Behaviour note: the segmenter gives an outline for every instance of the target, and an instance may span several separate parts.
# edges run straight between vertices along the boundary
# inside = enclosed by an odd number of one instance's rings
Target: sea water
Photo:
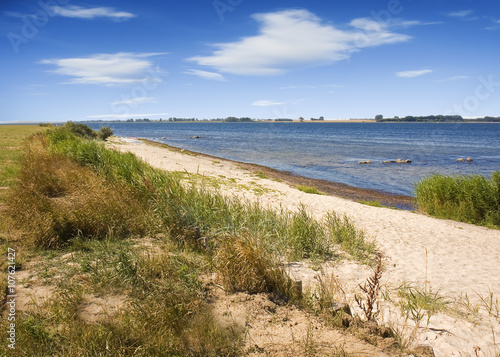
[[[500,124],[490,123],[317,123],[263,122],[246,123],[194,122],[184,123],[90,123],[91,128],[97,129],[102,125],[111,126],[116,136],[145,138],[181,148],[233,160],[258,164],[308,177],[343,183],[357,187],[375,189],[398,194],[413,195],[414,186],[421,178],[436,173],[448,175],[463,174],[480,174],[489,177],[493,171],[500,171]],[[395,159],[412,160],[409,164],[383,163]],[[473,161],[458,162],[459,157],[466,160],[469,156]],[[371,164],[359,164],[360,161],[371,161]]]

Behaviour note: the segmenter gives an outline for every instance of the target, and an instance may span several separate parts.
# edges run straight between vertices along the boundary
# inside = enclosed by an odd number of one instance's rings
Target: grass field
[[[0,202],[4,201],[5,191],[4,193],[6,187],[10,187],[15,181],[20,169],[20,160],[22,153],[24,139],[35,132],[47,130],[37,125],[0,125]]]

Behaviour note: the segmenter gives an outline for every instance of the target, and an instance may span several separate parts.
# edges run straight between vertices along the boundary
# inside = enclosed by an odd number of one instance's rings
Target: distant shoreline
[[[391,120],[377,121],[374,119],[341,119],[337,120],[313,120],[315,121],[307,120],[302,121],[296,120],[283,121],[279,120],[255,120],[243,122],[231,122],[220,120],[198,120],[194,121],[190,120],[184,120],[170,121],[164,120],[160,122],[159,120],[126,122],[121,120],[113,121],[77,121],[80,123],[109,124],[136,124],[159,123],[165,124],[186,123],[237,123],[241,124],[254,123],[302,123],[307,124],[330,123],[334,124],[343,123],[371,123],[375,124],[398,123],[423,124],[435,123],[450,124],[458,124],[462,123],[467,124],[500,124],[500,122],[490,121],[477,121],[473,119],[466,119],[462,121],[405,121]]]
[[[341,119],[337,120],[326,120],[322,121],[316,120],[317,121],[306,120],[302,122],[298,120],[286,121],[264,120],[256,120],[249,122],[229,122],[213,120],[183,121],[164,121],[152,120],[148,122],[128,122],[120,120],[98,121],[100,120],[74,121],[78,123],[92,124],[136,124],[159,123],[171,124],[180,123],[243,123],[241,124],[250,123],[303,123],[307,124],[328,123],[336,124],[341,123],[365,123],[376,124],[399,123],[422,124],[434,123],[447,124],[500,124],[500,122],[484,121],[477,121],[473,119],[466,119],[462,121],[430,121],[422,122],[400,121],[385,121],[379,122],[374,119]],[[66,123],[62,121],[60,122],[0,122],[0,125],[61,125]]]

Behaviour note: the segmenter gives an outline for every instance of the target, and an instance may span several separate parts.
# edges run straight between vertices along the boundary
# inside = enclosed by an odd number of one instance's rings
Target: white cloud
[[[88,57],[57,59],[47,59],[39,61],[39,63],[53,65],[58,67],[50,72],[68,76],[75,78],[66,83],[85,84],[117,85],[124,84],[131,84],[146,81],[154,81],[161,82],[157,69],[153,70],[153,64],[145,58],[161,54],[163,53],[118,53],[114,54],[99,54]]]
[[[268,106],[283,105],[287,103],[285,102],[280,102],[265,100],[260,100],[252,103],[253,106],[264,106],[264,107]]]
[[[244,37],[234,42],[212,44],[215,49],[210,55],[193,57],[186,59],[200,65],[215,68],[218,72],[246,75],[273,75],[281,73],[291,66],[330,63],[349,58],[352,53],[359,51],[363,48],[406,41],[411,37],[389,31],[388,26],[366,18],[353,20],[349,25],[351,29],[339,29],[330,24],[324,24],[319,17],[306,10],[286,10],[272,13],[256,14],[252,16],[260,25],[259,34],[249,37]]]
[[[458,75],[459,76],[454,76],[446,79],[438,80],[438,82],[452,81],[460,79],[466,79],[470,77],[466,76]]]
[[[52,6],[51,8],[57,16],[75,18],[88,19],[92,19],[98,17],[106,17],[111,18],[114,20],[128,20],[137,16],[129,12],[117,11],[114,8],[104,7],[85,8],[80,6],[69,5],[64,7],[58,6]]]
[[[205,71],[193,69],[190,69],[183,73],[193,75],[195,75],[200,77],[204,79],[214,80],[221,81],[226,81],[226,80],[222,74],[217,73]]]
[[[424,70],[407,71],[397,72],[396,74],[398,77],[411,78],[423,75],[432,72],[432,70],[426,69]]]
[[[158,113],[138,114],[109,114],[99,115],[87,116],[87,118],[106,119],[116,119],[137,118],[148,118],[169,115],[169,114],[170,113],[167,112],[163,113]]]
[[[123,104],[130,105],[134,105],[152,103],[158,103],[154,97],[136,97],[138,98],[126,99],[121,101],[117,101],[110,103],[113,105],[119,105]]]
[[[461,10],[463,11],[458,11],[449,13],[446,15],[453,17],[465,17],[473,13],[475,11],[471,10]]]

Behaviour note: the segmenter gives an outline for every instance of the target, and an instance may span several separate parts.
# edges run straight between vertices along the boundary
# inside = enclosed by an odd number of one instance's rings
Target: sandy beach
[[[257,200],[264,206],[294,210],[303,204],[313,216],[319,220],[329,211],[347,215],[376,242],[378,248],[385,258],[385,269],[382,280],[385,289],[394,288],[405,282],[437,292],[449,301],[450,308],[456,305],[457,309],[466,305],[478,307],[477,313],[461,317],[452,313],[440,313],[431,317],[428,324],[424,320],[417,330],[416,343],[432,346],[436,356],[495,356],[500,350],[500,318],[498,314],[500,291],[500,231],[458,222],[433,218],[417,212],[369,206],[358,203],[348,198],[334,196],[335,192],[330,192],[326,195],[308,194],[294,188],[297,183],[256,174],[252,167],[222,159],[195,154],[185,151],[146,144],[138,140],[115,138],[108,145],[116,150],[133,153],[155,167],[170,171],[178,171],[218,178],[222,182],[221,187],[228,194],[234,194],[243,199]],[[352,292],[372,273],[370,268],[349,260],[324,263],[323,271],[332,273],[347,286],[348,298],[352,299]],[[414,324],[402,318],[397,308],[389,303],[382,303],[380,320],[390,326],[411,332]],[[305,287],[315,285],[318,269],[312,269],[307,261],[292,263],[289,268],[291,275],[302,281]],[[489,300],[491,309],[487,308]]]

